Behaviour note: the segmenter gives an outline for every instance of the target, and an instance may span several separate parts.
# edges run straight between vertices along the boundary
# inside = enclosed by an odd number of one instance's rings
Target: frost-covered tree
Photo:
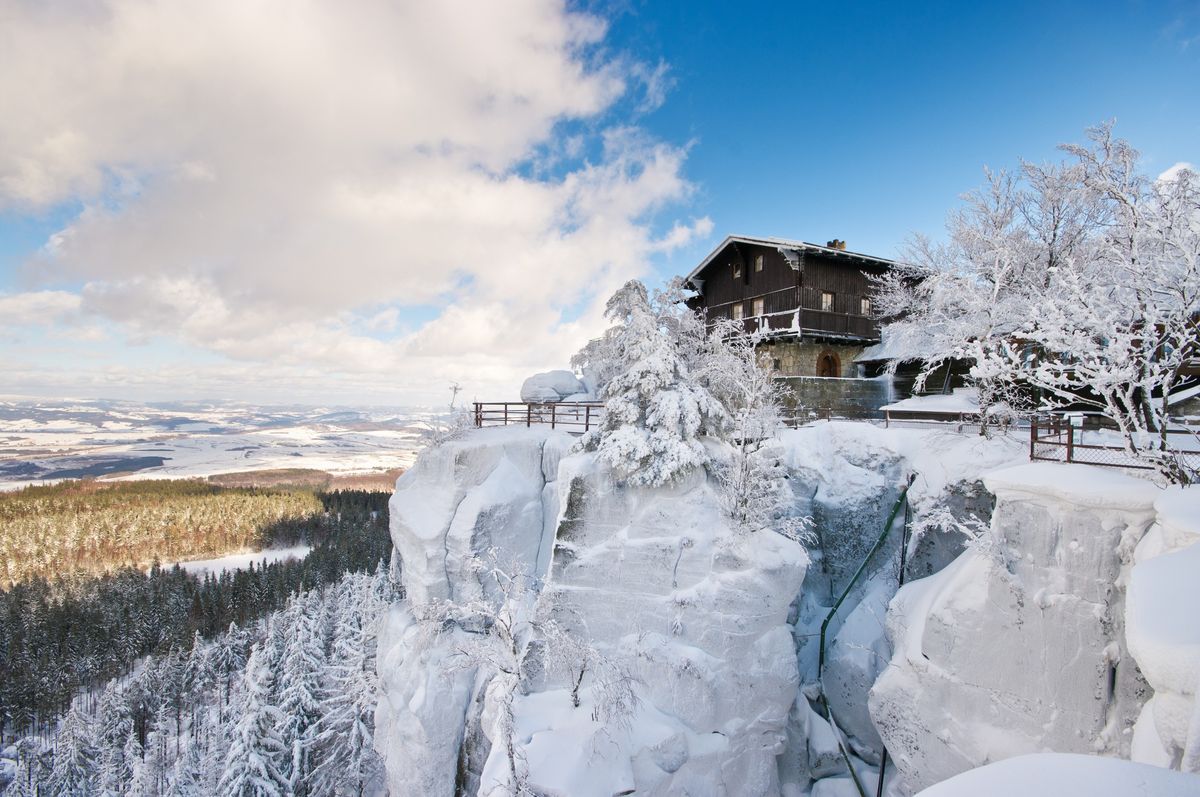
[[[280,797],[288,793],[289,784],[281,771],[280,765],[286,751],[277,729],[282,719],[277,708],[269,703],[274,675],[266,665],[261,646],[255,645],[247,662],[243,677],[243,687],[236,714],[238,718],[218,787],[219,793],[233,797]]]
[[[322,699],[322,679],[327,669],[323,635],[319,623],[319,600],[314,596],[294,597],[287,611],[292,615],[290,625],[291,631],[284,649],[280,679],[282,684],[279,707],[283,720],[279,731],[288,753],[284,768],[293,793],[302,797],[307,794],[313,736],[321,717]]]
[[[138,739],[136,731],[131,727],[129,735],[126,740],[123,753],[123,758],[128,779],[125,783],[123,794],[127,794],[131,797],[155,797],[157,791],[154,787],[151,775],[143,759],[143,747]]]
[[[97,755],[93,740],[93,731],[88,718],[76,704],[71,707],[61,725],[57,736],[54,763],[47,785],[52,794],[89,795],[94,794],[96,783],[96,763]]]
[[[651,304],[644,284],[632,280],[610,297],[605,314],[614,324],[601,339],[590,344],[574,361],[578,367],[591,366],[602,373],[600,390],[606,406],[599,426],[584,436],[581,447],[597,452],[598,457],[629,483],[641,486],[660,486],[675,481],[690,470],[705,465],[709,459],[700,438],[722,431],[728,421],[725,409],[690,370],[688,347],[675,331],[681,310],[661,303]]]
[[[761,333],[746,334],[739,323],[725,319],[714,323],[706,338],[696,371],[726,408],[730,419],[724,437],[731,447],[728,458],[715,464],[714,470],[721,487],[721,503],[737,531],[750,532],[771,529],[792,539],[800,540],[808,520],[796,516],[793,510],[795,500],[777,436],[782,427],[781,406],[783,391],[771,373],[761,362],[758,346],[762,339]]]
[[[168,786],[164,793],[165,797],[203,797],[208,794],[202,781],[202,775],[204,763],[199,750],[199,745],[193,743],[187,747],[184,753],[176,760]]]
[[[95,726],[95,733],[97,750],[98,794],[102,797],[114,797],[121,794],[130,777],[127,763],[124,759],[124,745],[131,732],[131,722],[118,681],[114,679],[107,684],[99,702]]]
[[[343,580],[336,599],[334,623],[334,639],[328,672],[329,677],[321,705],[321,716],[312,745],[322,758],[312,772],[310,793],[334,795],[339,794],[361,795],[379,771],[381,761],[373,747],[377,678],[375,664],[378,624],[383,608],[377,581],[387,579],[386,570],[382,566],[375,575],[355,574]]]
[[[1200,178],[1186,168],[1153,180],[1139,170],[1138,153],[1105,125],[1089,131],[1090,143],[1063,147],[1070,160],[1049,167],[1023,163],[1020,175],[988,174],[987,189],[968,195],[966,206],[950,217],[948,243],[937,245],[920,238],[909,249],[910,266],[898,269],[882,280],[878,304],[890,350],[901,358],[924,359],[926,375],[948,358],[968,359],[985,401],[1004,406],[1011,395],[1034,396],[1037,409],[1084,408],[1102,413],[1115,424],[1128,454],[1156,468],[1168,480],[1179,482],[1196,478],[1168,446],[1168,396],[1180,382],[1187,362],[1200,353]]]
[[[506,766],[507,782],[491,785],[507,789],[511,795],[530,795],[527,765],[516,736],[515,700],[523,693],[533,672],[561,676],[569,686],[573,706],[580,707],[580,688],[590,675],[595,719],[602,722],[624,721],[637,705],[631,678],[625,669],[563,626],[556,618],[554,593],[542,590],[540,581],[512,562],[502,562],[495,548],[470,558],[468,566],[495,597],[462,602],[435,601],[412,608],[428,636],[453,635],[453,652],[443,663],[446,673],[474,672],[485,685],[485,698],[495,709],[494,744],[500,745]]]

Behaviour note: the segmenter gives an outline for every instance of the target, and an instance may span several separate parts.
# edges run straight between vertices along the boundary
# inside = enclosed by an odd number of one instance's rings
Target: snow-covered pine
[[[47,785],[51,794],[76,795],[88,795],[94,792],[96,780],[96,751],[93,741],[93,730],[89,720],[76,703],[71,707],[63,721],[58,733],[53,766]]]
[[[116,797],[121,794],[130,777],[129,767],[124,758],[124,746],[133,728],[118,680],[114,679],[107,684],[100,698],[95,725],[95,739],[98,752],[97,769],[99,797]]]
[[[247,661],[245,654],[246,636],[236,622],[231,622],[227,632],[220,637],[213,648],[211,656],[211,666],[220,688],[220,717],[222,721],[230,701],[232,686],[235,676],[245,668]]]
[[[682,310],[651,305],[644,284],[631,280],[609,299],[605,315],[615,323],[599,341],[595,341],[580,354],[610,376],[600,387],[606,407],[599,426],[582,437],[581,447],[594,452],[622,478],[637,486],[660,486],[675,481],[690,470],[708,463],[708,456],[699,438],[719,433],[729,421],[724,408],[690,372],[687,353],[671,329]]]
[[[1071,160],[1050,167],[1023,163],[1020,176],[988,173],[987,189],[968,195],[966,207],[950,216],[948,243],[937,245],[918,237],[908,249],[909,266],[899,267],[880,281],[877,313],[888,320],[884,331],[888,352],[900,360],[923,360],[925,375],[952,357],[972,360],[972,377],[983,387],[981,398],[1010,395],[1012,386],[1025,386],[1038,395],[1037,409],[1080,407],[1102,413],[1116,424],[1127,453],[1151,465],[1170,482],[1187,482],[1198,476],[1168,449],[1168,394],[1181,381],[1184,365],[1200,352],[1200,178],[1187,168],[1155,181],[1139,171],[1139,154],[1126,142],[1113,137],[1111,123],[1089,130],[1089,145],[1063,147]]]
[[[134,797],[154,797],[157,793],[153,786],[150,775],[143,758],[144,751],[142,745],[139,741],[135,729],[131,727],[129,735],[124,746],[123,757],[127,767],[128,779],[124,785],[125,789],[122,793]]]
[[[210,793],[205,788],[201,775],[203,771],[204,763],[199,752],[199,745],[191,744],[175,762],[169,784],[164,793],[165,797],[203,797]]]
[[[308,778],[311,768],[313,735],[321,716],[322,677],[326,674],[327,664],[320,621],[321,603],[316,595],[295,596],[289,604],[287,611],[291,616],[291,631],[283,653],[279,709],[283,717],[280,733],[287,750],[285,769],[293,794],[303,797],[308,794]]]
[[[373,747],[377,676],[374,665],[378,622],[382,609],[379,581],[386,581],[388,574],[382,565],[375,575],[353,574],[343,579],[335,595],[334,638],[321,707],[321,717],[311,744],[321,758],[311,773],[309,793],[325,795],[360,794],[367,783],[377,775],[382,763]]]
[[[240,701],[235,715],[238,719],[218,786],[219,793],[233,797],[281,797],[287,794],[289,785],[279,766],[286,751],[277,729],[281,719],[278,709],[269,702],[274,674],[265,664],[265,658],[260,645],[255,645],[246,664]]]

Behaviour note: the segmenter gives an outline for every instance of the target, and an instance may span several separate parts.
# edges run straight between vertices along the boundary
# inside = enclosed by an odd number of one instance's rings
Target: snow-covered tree
[[[113,679],[107,685],[101,696],[96,716],[95,733],[97,750],[98,794],[102,797],[115,797],[122,793],[130,778],[128,765],[124,758],[124,747],[132,729],[127,707],[117,679]]]
[[[284,768],[293,792],[301,797],[309,793],[308,783],[313,735],[321,716],[322,682],[327,666],[323,638],[320,626],[319,601],[316,596],[294,597],[287,611],[292,614],[291,631],[284,649],[282,665],[279,709],[283,717],[280,733],[288,753]]]
[[[681,310],[650,302],[644,284],[632,280],[614,294],[607,303],[606,316],[614,322],[603,338],[590,344],[574,361],[577,366],[589,365],[604,374],[600,389],[606,406],[599,426],[584,436],[581,447],[597,452],[598,457],[632,485],[659,486],[676,480],[689,471],[709,461],[700,437],[720,432],[728,421],[725,409],[689,370],[689,352],[673,329]]]
[[[738,322],[725,319],[716,321],[707,335],[696,371],[727,410],[730,420],[724,437],[731,447],[729,458],[715,464],[715,473],[721,485],[722,504],[737,531],[750,532],[771,529],[792,539],[800,540],[808,522],[792,512],[795,500],[777,436],[782,427],[781,408],[783,390],[768,369],[763,366],[758,349],[763,333],[746,334]]]
[[[218,787],[219,793],[233,797],[279,797],[288,793],[289,785],[279,766],[286,752],[277,729],[282,719],[278,709],[269,702],[274,674],[265,664],[265,657],[260,646],[254,645],[243,675],[243,688],[236,715],[238,717]]]
[[[87,717],[75,703],[67,713],[57,735],[54,763],[47,785],[51,794],[88,795],[93,794],[96,786],[96,763],[97,755],[93,740],[93,730]]]
[[[151,774],[145,765],[143,758],[143,747],[138,739],[136,731],[131,727],[124,747],[123,756],[127,779],[124,784],[123,794],[127,794],[131,797],[156,797],[157,791],[154,786]]]
[[[514,706],[517,696],[527,688],[529,677],[535,672],[561,676],[570,687],[573,705],[580,706],[579,691],[586,677],[591,675],[595,718],[601,722],[622,721],[637,705],[629,673],[578,636],[573,634],[556,619],[554,592],[542,591],[540,581],[512,562],[503,562],[494,548],[481,556],[473,556],[468,563],[480,581],[495,586],[493,601],[482,598],[461,603],[440,600],[413,607],[414,613],[429,636],[453,634],[453,653],[443,663],[447,673],[473,671],[485,684],[485,698],[495,709],[494,743],[501,745],[507,768],[507,783],[495,785],[506,787],[512,795],[530,795],[527,766],[516,736]]]
[[[164,793],[165,797],[203,797],[208,793],[205,789],[202,780],[202,775],[204,764],[199,751],[199,745],[194,743],[187,747],[184,753],[176,760],[168,786]]]
[[[371,780],[378,774],[381,762],[373,747],[377,678],[375,663],[378,624],[383,607],[377,588],[376,579],[387,579],[386,571],[382,567],[376,575],[354,574],[344,579],[337,593],[334,623],[334,639],[328,672],[329,676],[321,706],[321,716],[312,745],[320,756],[320,763],[312,770],[310,794],[344,794],[361,795]]]
[[[1168,396],[1184,377],[1185,364],[1200,353],[1200,177],[1186,169],[1153,180],[1139,171],[1138,153],[1105,125],[1089,131],[1089,145],[1064,147],[1070,161],[1049,167],[1023,164],[1020,176],[989,173],[986,190],[968,195],[966,207],[950,216],[948,243],[937,245],[920,238],[909,249],[910,266],[898,269],[883,279],[878,303],[890,349],[901,358],[924,359],[926,375],[949,358],[968,359],[985,401],[1005,405],[1015,386],[1037,399],[1037,409],[1084,408],[1102,413],[1116,425],[1128,454],[1150,464],[1169,480],[1179,482],[1196,478],[1168,446]]]

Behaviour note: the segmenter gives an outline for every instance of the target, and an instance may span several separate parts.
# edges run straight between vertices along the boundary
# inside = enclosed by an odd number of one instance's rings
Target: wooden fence
[[[530,403],[526,402],[493,402],[489,403],[475,402],[474,407],[474,422],[476,427],[519,425],[529,427],[535,425],[548,425],[553,429],[561,429],[573,434],[582,434],[596,427],[603,414],[603,404],[595,402]]]

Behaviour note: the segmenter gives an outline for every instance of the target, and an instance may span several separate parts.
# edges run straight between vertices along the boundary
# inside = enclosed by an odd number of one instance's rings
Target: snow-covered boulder
[[[553,403],[562,401],[570,397],[587,393],[587,388],[572,372],[564,370],[556,370],[547,372],[535,374],[524,381],[520,390],[521,401],[532,403]]]
[[[1155,693],[1136,724],[1133,757],[1138,760],[1200,773],[1200,633],[1195,611],[1200,604],[1200,525],[1200,486],[1166,492],[1156,501],[1157,522],[1137,549],[1137,562],[1131,571],[1125,617],[1130,650]]]
[[[921,791],[919,797],[1012,797],[1016,795],[1066,797],[1193,797],[1200,792],[1200,786],[1195,777],[1133,762],[1088,755],[1043,753],[1019,756],[975,769]]]
[[[519,693],[513,703],[513,722],[532,788],[541,794],[605,795],[635,791],[639,794],[778,795],[778,758],[785,748],[787,720],[796,700],[799,676],[788,612],[802,585],[808,557],[798,544],[770,533],[739,537],[727,525],[713,484],[701,468],[669,488],[634,488],[620,482],[590,454],[563,456],[572,438],[544,429],[484,429],[426,452],[400,480],[391,503],[392,533],[408,598],[394,608],[379,640],[380,693],[376,745],[385,759],[392,794],[490,793],[506,782],[507,759],[498,738],[495,699],[477,672],[442,672],[461,631],[429,637],[409,607],[428,600],[492,599],[467,559],[493,545],[544,580],[560,623],[633,673],[638,704],[627,721],[604,724],[594,717],[594,697],[585,691],[575,707],[568,685],[549,675]]]
[[[1123,585],[1135,546],[1154,518],[1153,504],[1159,490],[1153,485],[1117,472],[1077,465],[1029,464],[990,473],[984,482],[997,499],[990,532],[941,573],[906,585],[893,599],[888,612],[888,631],[895,653],[870,694],[870,713],[909,790],[919,789],[991,761],[1047,750],[1128,755],[1132,727],[1146,688],[1125,646]]]

